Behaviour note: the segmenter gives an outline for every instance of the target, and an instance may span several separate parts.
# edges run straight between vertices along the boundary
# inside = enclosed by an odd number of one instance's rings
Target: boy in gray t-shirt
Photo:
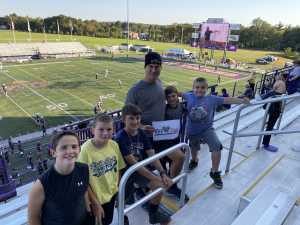
[[[213,125],[214,113],[217,107],[224,104],[249,104],[249,100],[247,99],[232,98],[230,97],[225,98],[216,96],[208,95],[207,97],[206,93],[208,88],[208,84],[205,78],[198,78],[194,80],[192,92],[184,93],[183,97],[187,102],[188,117],[187,122],[187,134],[189,139],[189,143],[191,148],[192,158],[189,166],[190,170],[195,169],[198,165],[198,151],[200,150],[200,146],[201,140],[208,144],[210,151],[212,155],[212,168],[210,172],[210,175],[214,182],[215,187],[222,190],[223,184],[220,174],[219,167],[221,159],[221,155],[222,145],[215,132]]]

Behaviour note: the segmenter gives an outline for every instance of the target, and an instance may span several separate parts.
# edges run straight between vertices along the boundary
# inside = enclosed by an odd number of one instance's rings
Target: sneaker
[[[268,151],[273,152],[277,152],[278,150],[279,149],[275,146],[271,145],[264,145],[264,147],[263,148]]]
[[[179,202],[181,195],[181,189],[177,187],[179,186],[176,185],[174,185],[170,187],[167,191],[167,193],[171,194],[175,196],[176,196],[176,197]],[[185,202],[186,204],[189,200],[189,197],[186,193],[185,195]]]
[[[198,162],[196,161],[191,160],[189,164],[189,170],[191,171],[195,169],[198,165]]]
[[[125,215],[124,218],[124,225],[129,225],[129,220],[127,215]]]
[[[217,172],[210,172],[210,176],[213,180],[214,182],[214,186],[218,189],[222,189],[223,187],[223,183],[221,177],[221,172],[219,171]]]
[[[169,223],[171,220],[170,216],[163,213],[159,210],[157,210],[157,211],[153,213],[149,212],[149,223],[152,224],[158,224],[158,223],[160,224]]]

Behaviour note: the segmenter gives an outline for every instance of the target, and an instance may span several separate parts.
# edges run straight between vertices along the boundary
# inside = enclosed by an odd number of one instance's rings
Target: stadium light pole
[[[129,51],[129,40],[130,36],[129,25],[129,0],[126,0],[127,14],[127,57],[128,59]]]

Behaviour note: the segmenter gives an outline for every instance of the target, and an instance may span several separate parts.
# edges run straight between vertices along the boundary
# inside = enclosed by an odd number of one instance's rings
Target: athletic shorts
[[[110,201],[111,202],[108,202],[104,204],[102,204],[102,207],[104,211],[105,215],[105,216],[102,220],[102,225],[110,225],[112,223],[113,219],[115,205],[116,199],[117,194],[115,195],[114,195]]]
[[[205,143],[208,144],[210,153],[211,152],[217,151],[221,151],[223,148],[223,147],[220,141],[215,132],[214,128],[210,128],[205,131],[199,134],[195,135],[189,135],[188,137],[191,150],[195,151],[199,151],[200,149],[200,145],[201,143]]]

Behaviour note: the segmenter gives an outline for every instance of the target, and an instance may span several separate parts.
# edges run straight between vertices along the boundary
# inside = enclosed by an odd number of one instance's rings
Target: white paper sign
[[[152,123],[152,125],[155,129],[155,131],[153,135],[153,139],[154,141],[167,140],[172,140],[178,137],[179,136],[180,126],[180,120],[168,120],[166,121],[156,121]]]

